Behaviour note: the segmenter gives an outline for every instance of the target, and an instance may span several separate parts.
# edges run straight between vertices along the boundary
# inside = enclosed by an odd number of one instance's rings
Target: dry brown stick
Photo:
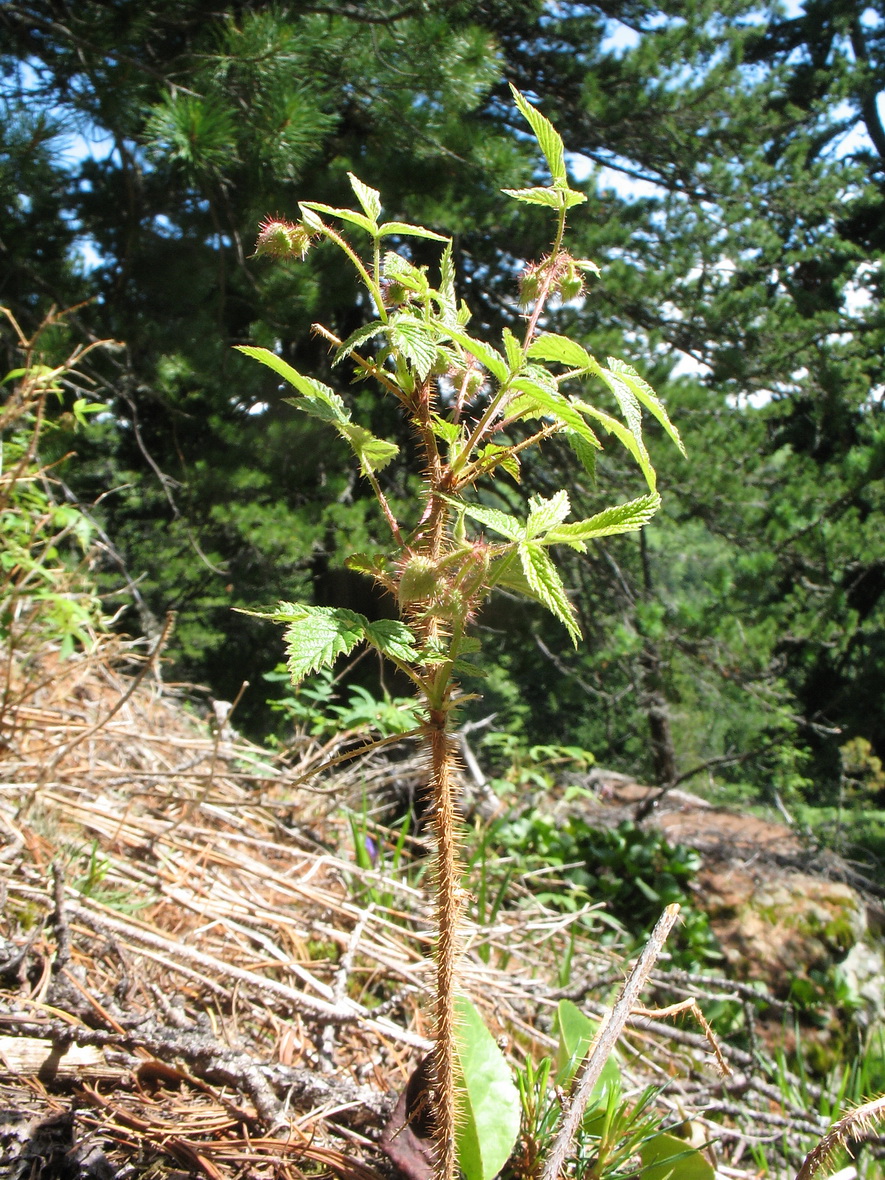
[[[333,1004],[204,953],[186,945],[161,936],[139,925],[130,924],[103,914],[99,915],[82,905],[71,904],[68,911],[99,931],[109,930],[125,938],[163,951],[173,959],[182,958],[224,977],[236,979],[261,992],[272,994],[284,1000],[297,1009],[310,1013],[315,1017],[340,1023],[359,1023],[386,1037],[417,1047],[424,1047],[427,1043],[424,1039],[390,1022],[372,1019],[367,1009],[348,999]]]
[[[576,1077],[572,1093],[565,1108],[551,1149],[543,1167],[542,1180],[558,1180],[575,1138],[592,1091],[635,1005],[637,999],[662,949],[669,933],[679,916],[680,906],[674,903],[667,907],[652,932],[647,943],[622,989],[608,1019],[603,1021]]]

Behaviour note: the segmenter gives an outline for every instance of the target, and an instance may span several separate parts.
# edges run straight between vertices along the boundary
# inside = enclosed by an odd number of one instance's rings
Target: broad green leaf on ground
[[[548,543],[566,543],[584,549],[583,542],[589,539],[635,531],[644,526],[654,515],[660,506],[661,498],[658,493],[651,493],[624,504],[609,508],[585,520],[559,524],[548,532],[544,539]]]
[[[540,542],[534,541],[520,544],[518,550],[524,574],[535,596],[564,624],[576,648],[581,637],[581,633],[576,620],[574,609],[568,598],[560,576],[548,554]]]
[[[673,1135],[663,1132],[644,1142],[639,1149],[639,1154],[642,1161],[642,1180],[715,1180],[715,1170],[702,1154],[683,1140]]]
[[[521,1109],[519,1094],[507,1062],[473,1004],[462,995],[455,1000],[457,1053],[461,1085],[458,1094],[460,1114],[456,1124],[456,1148],[458,1163],[467,1180],[493,1180],[509,1159],[519,1134]]]
[[[368,621],[363,615],[342,608],[312,607],[282,603],[274,614],[277,621],[289,621],[285,633],[288,668],[294,684],[299,683],[303,678],[322,667],[329,666],[340,656],[348,653],[365,637]]]
[[[561,1000],[557,1007],[555,1029],[558,1035],[558,1043],[555,1061],[557,1084],[565,1088],[570,1087],[579,1066],[586,1056],[598,1030],[598,1022],[590,1019],[571,1001]],[[605,1091],[613,1087],[620,1088],[620,1070],[616,1059],[613,1054],[606,1062],[599,1079],[591,1093],[588,1109],[592,1110],[603,1099]]]

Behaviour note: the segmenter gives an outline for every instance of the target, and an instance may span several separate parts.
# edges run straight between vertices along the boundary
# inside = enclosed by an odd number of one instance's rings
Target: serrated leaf
[[[357,211],[339,207],[334,207],[318,202],[300,202],[299,207],[302,211],[306,210],[323,213],[359,227],[374,237],[378,235],[378,228],[374,221]]]
[[[391,280],[412,291],[424,295],[431,289],[426,274],[426,268],[416,266],[401,255],[389,250],[384,257],[383,269],[385,278]]]
[[[352,188],[364,212],[373,222],[377,222],[381,209],[380,192],[367,185],[349,171],[347,174]]]
[[[487,467],[486,471],[493,476],[498,468],[503,468],[518,484],[521,479],[521,468],[518,456],[511,453],[511,448],[494,444],[488,444],[479,451],[477,458],[480,463],[493,460],[494,464]]]
[[[523,203],[546,206],[560,210],[563,205],[562,197],[559,191],[551,187],[533,187],[522,189],[511,189],[507,188],[500,190],[505,194]]]
[[[560,524],[549,532],[544,539],[548,543],[584,541],[594,538],[635,531],[644,526],[655,514],[661,503],[661,496],[656,492],[610,508],[584,520]]]
[[[554,527],[561,524],[570,511],[570,504],[568,495],[565,490],[560,490],[548,500],[535,495],[529,498],[530,511],[526,522],[525,535],[527,539],[534,539],[546,534]]]
[[[560,576],[548,554],[538,541],[520,543],[518,551],[522,568],[528,583],[539,600],[564,624],[576,648],[581,635],[573,607],[568,598]]]
[[[294,406],[314,416],[337,423],[347,423],[350,419],[350,415],[342,399],[332,389],[316,379],[305,377],[275,354],[264,348],[249,346],[234,346],[237,350],[261,362],[282,377],[302,395],[302,399],[293,401]]]
[[[503,338],[507,360],[509,366],[512,372],[517,373],[525,362],[525,356],[522,345],[509,328],[505,327],[503,330]]]
[[[403,236],[413,236],[443,242],[449,242],[450,238],[420,226],[397,221],[383,223],[378,231],[380,236],[388,236],[392,235]]]
[[[360,614],[341,608],[296,606],[281,603],[276,616],[278,621],[288,621],[285,636],[288,668],[294,685],[321,667],[331,666],[339,656],[347,654],[364,638],[368,620]]]
[[[448,241],[440,260],[440,284],[438,293],[441,316],[445,324],[457,324],[457,303],[455,287],[455,273],[452,242]]]
[[[457,1161],[467,1180],[492,1180],[507,1163],[519,1134],[521,1110],[520,1097],[507,1062],[473,1004],[462,995],[455,998],[456,1019],[455,1033],[460,1080],[457,1096],[459,1114],[455,1129]]]
[[[507,416],[532,417],[552,417],[560,422],[571,431],[580,436],[589,446],[602,450],[601,445],[593,431],[588,425],[574,403],[559,393],[552,393],[533,382],[520,377],[512,382],[514,388],[525,390],[523,396],[516,398],[506,406]]]
[[[386,563],[385,555],[379,553],[372,555],[361,552],[346,557],[344,564],[347,568],[371,576],[383,571]]]
[[[522,94],[511,84],[510,88],[516,105],[529,124],[545,156],[554,181],[565,182],[567,178],[564,157],[564,148],[562,138],[547,118],[526,100]]]
[[[364,475],[381,470],[388,465],[399,452],[398,445],[376,437],[368,429],[353,423],[346,423],[338,426],[339,432],[351,446],[360,463],[361,473]]]
[[[678,431],[671,421],[663,404],[652,388],[636,371],[633,367],[618,359],[609,357],[607,363],[610,370],[622,379],[636,397],[658,421],[685,457],[686,451]]]
[[[590,353],[579,344],[567,337],[551,333],[541,333],[529,346],[528,355],[533,358],[562,363],[569,368],[587,372],[596,371],[600,366]]]
[[[563,433],[565,440],[587,474],[595,481],[596,477],[596,458],[599,447],[598,441],[595,446],[591,444],[581,435],[567,428]]]
[[[517,540],[525,537],[525,525],[517,518],[493,508],[472,504],[465,504],[459,501],[450,501],[472,519],[490,528],[511,540]]]
[[[354,330],[335,352],[332,362],[333,367],[338,364],[363,343],[380,333],[386,326],[380,321],[375,321]]]
[[[587,259],[576,259],[575,264],[581,271],[599,276],[601,275],[600,267],[593,260]]]
[[[450,446],[463,437],[463,427],[458,424],[450,422],[436,414],[431,417],[431,428],[435,436],[441,439]]]
[[[616,419],[588,403],[577,400],[573,403],[579,407],[582,413],[594,418],[619,440],[633,456],[645,476],[647,484],[653,493],[656,489],[656,474],[642,440],[635,437],[630,430]]]
[[[475,339],[463,332],[447,325],[445,331],[449,337],[482,363],[487,370],[501,382],[507,381],[509,374],[509,369],[503,357],[493,348],[484,342]]]
[[[388,335],[392,346],[400,351],[412,365],[421,381],[425,378],[437,360],[437,344],[427,325],[412,316],[401,315],[389,325]]]
[[[389,658],[405,663],[413,663],[419,658],[415,637],[408,627],[398,620],[382,619],[368,624],[365,630],[366,639],[379,651]]]

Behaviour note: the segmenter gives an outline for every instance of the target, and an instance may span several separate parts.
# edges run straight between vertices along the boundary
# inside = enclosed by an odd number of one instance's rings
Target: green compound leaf
[[[264,348],[249,346],[234,346],[237,350],[267,366],[290,384],[302,395],[302,399],[292,402],[302,411],[319,418],[336,423],[347,423],[351,419],[343,401],[332,389],[316,379],[305,377],[275,354]]]
[[[406,663],[414,663],[418,658],[418,650],[415,637],[406,625],[397,620],[382,619],[368,624],[365,629],[365,636],[368,642],[384,655],[394,660]]]
[[[683,1140],[671,1134],[661,1132],[645,1142],[638,1150],[642,1163],[641,1180],[715,1180],[715,1170],[702,1154]]]
[[[381,209],[380,192],[368,186],[352,173],[348,171],[347,175],[352,188],[364,212],[373,222],[377,222]]]
[[[511,540],[518,540],[524,538],[526,534],[525,525],[517,518],[495,509],[473,504],[465,504],[459,501],[449,501],[471,518],[483,524]]]
[[[639,530],[656,514],[661,502],[661,496],[655,492],[603,511],[585,520],[561,524],[549,531],[544,539],[546,543],[566,543],[583,550],[585,540]]]
[[[503,193],[523,203],[542,205],[558,209],[562,208],[562,197],[556,189],[549,187],[534,187],[523,189],[501,189]]]
[[[397,221],[383,223],[378,231],[380,236],[410,236],[423,238],[446,243],[450,241],[450,238],[420,226]]]
[[[579,408],[583,414],[596,419],[600,423],[621,442],[632,455],[644,474],[649,489],[654,492],[656,488],[656,474],[649,457],[641,436],[637,438],[628,427],[604,412],[589,404],[576,399],[572,403]]]
[[[482,363],[488,371],[501,382],[506,382],[509,375],[508,366],[501,354],[484,342],[476,340],[465,333],[447,326],[445,330],[449,337]]]
[[[569,400],[559,392],[553,392],[522,376],[513,379],[511,387],[523,395],[507,403],[505,410],[508,417],[536,418],[548,417],[557,421],[590,446],[598,450],[602,449],[598,439],[581,414],[587,412],[583,404]]]
[[[344,208],[334,207],[318,202],[299,202],[299,207],[302,211],[306,210],[323,213],[357,226],[367,232],[373,237],[377,236],[379,231],[376,221],[356,211]]]
[[[293,683],[297,685],[302,679],[321,668],[332,665],[337,658],[350,652],[366,635],[368,620],[358,613],[341,608],[313,607],[281,602],[272,616],[276,621],[288,623],[285,633],[287,664]]]
[[[425,378],[436,361],[438,350],[437,343],[425,323],[412,316],[403,314],[397,317],[389,326],[389,337],[392,346],[400,351],[412,365],[420,380]]]
[[[633,394],[659,422],[684,456],[686,455],[685,448],[678,431],[671,421],[663,404],[645,380],[628,364],[618,359],[609,357],[607,363],[610,370],[624,382]]]
[[[359,461],[361,473],[365,475],[381,470],[400,452],[397,445],[377,437],[364,427],[349,422],[337,425],[338,431],[350,445]]]
[[[379,334],[386,326],[380,321],[375,321],[362,326],[351,333],[335,352],[332,363],[333,367],[366,341]]]
[[[534,539],[546,535],[556,526],[562,523],[570,510],[570,502],[566,491],[562,490],[549,499],[533,496],[529,500],[530,510],[525,529],[525,536],[529,539]]]
[[[523,572],[528,583],[536,597],[564,624],[576,648],[581,637],[581,633],[576,620],[574,609],[567,596],[560,576],[540,541],[521,543],[518,550]]]
[[[561,1000],[557,1008],[555,1027],[559,1037],[555,1061],[557,1085],[570,1088],[578,1068],[586,1056],[598,1030],[598,1022],[591,1020],[571,1001]],[[609,1057],[591,1094],[588,1104],[588,1111],[592,1110],[602,1102],[608,1090],[615,1088],[620,1091],[621,1074],[615,1055]]]
[[[528,348],[528,355],[534,358],[562,363],[570,368],[589,372],[598,370],[599,364],[586,349],[575,341],[561,335],[545,332],[535,339]]]
[[[564,157],[564,148],[562,138],[547,118],[527,101],[521,93],[511,84],[510,88],[516,105],[529,124],[547,161],[554,181],[566,182],[567,178]]]
[[[520,1098],[508,1064],[473,1004],[463,996],[455,999],[457,1051],[461,1084],[458,1095],[460,1114],[456,1126],[456,1148],[458,1163],[467,1180],[493,1180],[509,1159],[520,1131]]]

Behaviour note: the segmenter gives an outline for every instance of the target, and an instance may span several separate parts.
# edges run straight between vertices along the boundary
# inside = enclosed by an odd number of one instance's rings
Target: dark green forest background
[[[367,0],[363,3],[210,3],[200,0],[3,0],[0,6],[0,299],[31,332],[51,307],[76,307],[53,341],[62,357],[72,342],[111,337],[119,347],[91,353],[84,368],[109,411],[75,439],[58,430],[47,445],[78,454],[55,471],[99,520],[107,539],[98,575],[123,628],[152,635],[168,609],[178,611],[169,678],[205,683],[228,700],[249,680],[236,723],[258,737],[274,724],[265,674],[283,658],[278,630],[232,610],[297,599],[390,612],[342,562],[382,534],[368,495],[321,426],[287,406],[272,374],[232,351],[235,343],[262,344],[334,385],[343,379],[309,325],[319,319],[344,338],[370,314],[334,256],[321,248],[300,265],[250,258],[259,222],[267,213],[296,217],[299,198],[348,204],[348,169],[382,192],[387,214],[451,234],[476,337],[518,317],[518,273],[546,250],[547,220],[499,193],[531,183],[541,164],[509,97],[508,81],[535,100],[561,131],[588,203],[572,215],[572,250],[603,268],[585,300],[555,309],[547,326],[633,363],[662,396],[688,447],[689,460],[649,439],[665,507],[644,533],[610,540],[566,569],[587,643],[574,653],[549,615],[500,598],[479,622],[495,634],[476,717],[497,711],[496,726],[527,741],[583,745],[603,764],[661,784],[717,785],[743,799],[814,807],[823,821],[849,806],[866,847],[885,848],[885,462],[883,264],[885,253],[885,2],[809,0],[804,4],[631,0],[584,4],[515,0]],[[567,485],[578,516],[643,490],[616,452],[600,460],[596,488],[553,439],[523,478],[542,495]],[[407,458],[389,473],[394,498],[412,495],[407,432],[365,385],[352,392],[375,434],[395,434]],[[0,338],[7,370],[19,363],[9,331]],[[364,660],[358,672],[379,693],[377,669]]]

